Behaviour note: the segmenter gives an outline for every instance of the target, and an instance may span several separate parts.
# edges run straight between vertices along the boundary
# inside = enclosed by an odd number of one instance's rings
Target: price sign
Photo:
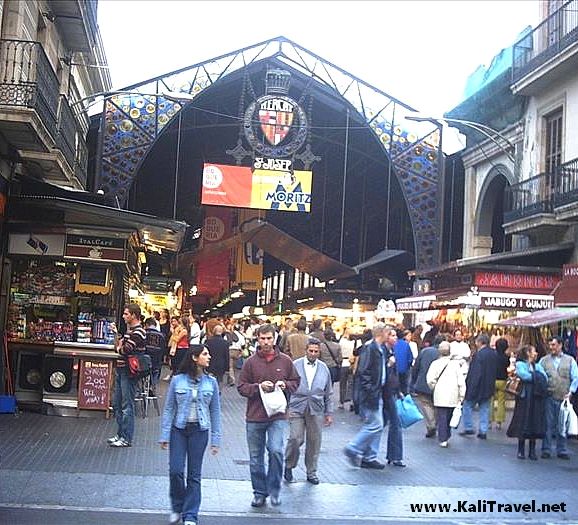
[[[112,362],[108,361],[93,359],[81,360],[78,394],[78,409],[108,410],[110,402],[110,388],[111,382]]]

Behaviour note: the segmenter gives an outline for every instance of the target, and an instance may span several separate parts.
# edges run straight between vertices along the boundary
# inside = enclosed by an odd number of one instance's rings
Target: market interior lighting
[[[299,304],[311,301],[315,300],[314,299],[313,297],[307,297],[309,298],[297,299],[296,302],[297,303]]]
[[[146,264],[147,261],[146,254],[144,251],[139,251],[138,254],[139,262],[142,264]]]
[[[231,298],[237,298],[242,297],[244,296],[244,292],[241,290],[236,290],[238,291],[234,291],[231,295]]]
[[[190,295],[195,296],[197,293],[198,289],[196,285],[193,285],[189,291]]]
[[[139,296],[138,290],[131,288],[128,292],[129,297],[133,299]]]

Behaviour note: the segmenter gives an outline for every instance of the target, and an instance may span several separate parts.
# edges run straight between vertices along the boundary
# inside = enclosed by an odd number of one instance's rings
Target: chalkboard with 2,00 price
[[[83,359],[80,364],[80,368],[78,394],[78,409],[108,410],[110,405],[110,392],[111,382],[112,362],[103,360],[93,359]]]

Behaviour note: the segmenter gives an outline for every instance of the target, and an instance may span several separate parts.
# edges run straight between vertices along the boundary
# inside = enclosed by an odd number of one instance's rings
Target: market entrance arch
[[[159,202],[175,189],[171,174],[178,180],[173,196],[173,211],[181,210],[182,193],[192,190],[185,177],[197,173],[200,160],[215,161],[226,156],[226,151],[248,147],[235,139],[240,123],[231,122],[241,114],[243,104],[260,92],[258,77],[271,67],[290,69],[298,93],[310,92],[312,120],[309,143],[323,142],[325,149],[319,153],[313,148],[305,151],[302,163],[310,162],[312,156],[322,157],[311,164],[314,175],[320,171],[332,174],[318,178],[314,192],[322,202],[323,213],[308,219],[301,217],[277,218],[281,227],[287,222],[298,229],[300,220],[304,229],[317,230],[316,235],[305,236],[304,240],[335,256],[335,216],[350,223],[365,222],[364,228],[343,228],[338,235],[345,237],[349,253],[360,253],[367,259],[386,245],[414,252],[416,268],[430,267],[438,262],[439,232],[438,179],[440,163],[438,128],[429,122],[420,123],[407,132],[405,117],[413,113],[414,109],[282,36],[122,89],[106,99],[102,127],[99,166],[99,188],[122,204],[142,210],[144,189],[154,194]],[[373,215],[355,219],[364,206],[364,199],[379,198],[379,189],[384,189],[383,198],[372,205],[383,218],[372,225]],[[169,159],[171,146],[173,163],[163,162],[155,177],[150,174],[159,168],[159,157],[153,158],[165,148]],[[248,80],[251,84],[247,101],[240,100],[239,89]],[[181,147],[195,144],[191,155],[183,156]],[[374,238],[376,243],[360,251],[360,246]],[[401,245],[394,246],[392,236],[397,234]],[[361,262],[359,258],[346,262],[350,264]],[[365,194],[360,188],[366,182]]]

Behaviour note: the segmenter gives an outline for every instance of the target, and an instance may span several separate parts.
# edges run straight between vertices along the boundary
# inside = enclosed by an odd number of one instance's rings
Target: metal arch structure
[[[331,89],[365,121],[389,160],[390,171],[386,176],[395,175],[400,183],[412,222],[417,270],[440,264],[442,181],[440,175],[443,168],[440,128],[435,122],[408,122],[404,118],[417,112],[413,108],[284,37],[280,36],[124,88],[105,97],[100,137],[100,150],[98,167],[100,188],[107,194],[116,198],[123,205],[140,166],[155,142],[170,121],[190,105],[194,105],[196,97],[216,84],[225,76],[264,60],[275,59],[299,71],[321,85]]]

